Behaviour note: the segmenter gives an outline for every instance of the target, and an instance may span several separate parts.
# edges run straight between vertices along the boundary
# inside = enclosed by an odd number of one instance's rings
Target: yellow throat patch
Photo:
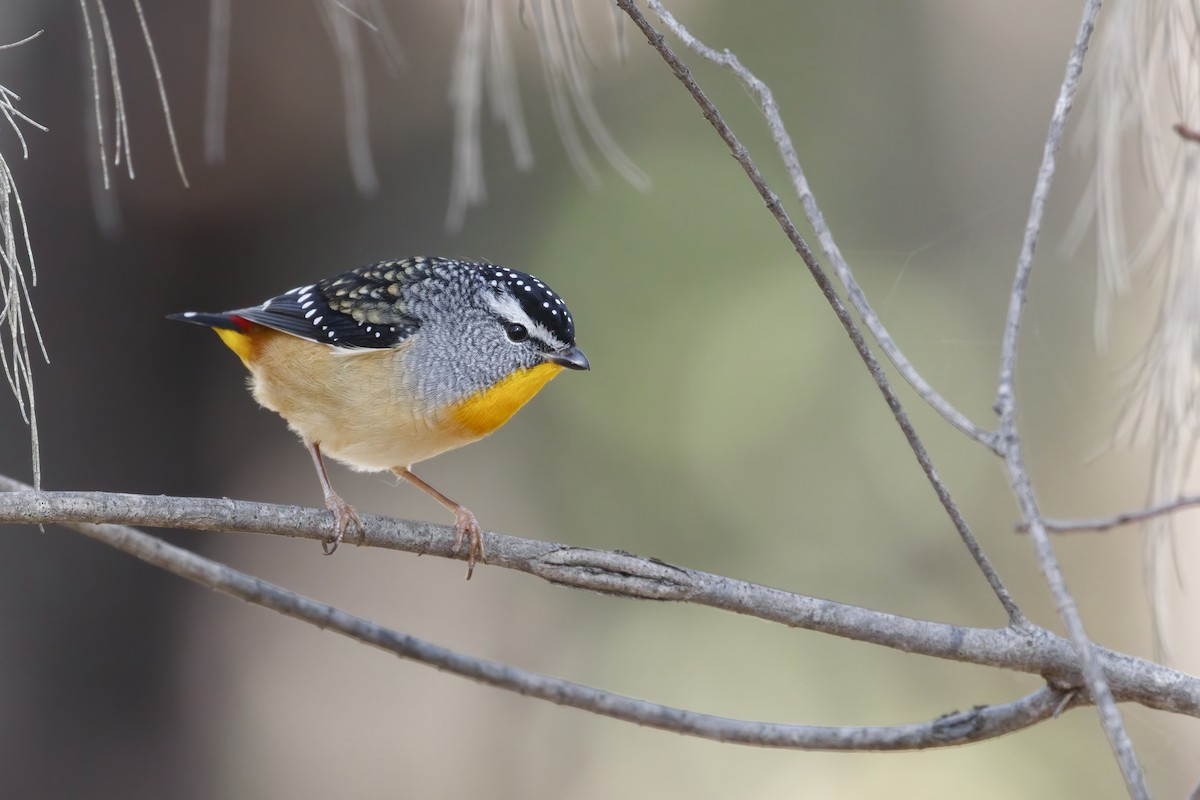
[[[466,432],[477,437],[486,436],[503,425],[548,382],[564,368],[556,364],[544,363],[527,370],[520,370],[491,387],[467,398],[456,405],[452,411],[452,419]]]

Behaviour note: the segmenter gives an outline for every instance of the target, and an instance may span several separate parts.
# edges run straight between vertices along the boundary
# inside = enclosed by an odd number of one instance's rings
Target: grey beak
[[[545,361],[559,365],[570,369],[579,370],[590,370],[590,364],[585,354],[576,346],[573,345],[565,351],[550,353],[543,353],[542,356]]]

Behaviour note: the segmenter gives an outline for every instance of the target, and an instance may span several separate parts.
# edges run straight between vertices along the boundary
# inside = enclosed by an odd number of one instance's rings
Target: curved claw
[[[467,509],[460,506],[455,510],[456,520],[455,524],[456,536],[451,552],[457,555],[465,537],[468,541],[468,567],[466,579],[471,580],[475,564],[484,560],[484,550],[481,529],[474,514]]]
[[[330,541],[321,541],[323,553],[327,555],[333,554],[344,537],[347,530],[352,523],[356,526],[361,536],[365,534],[365,528],[355,509],[335,493],[330,492],[325,498],[326,506],[334,516],[334,538]]]

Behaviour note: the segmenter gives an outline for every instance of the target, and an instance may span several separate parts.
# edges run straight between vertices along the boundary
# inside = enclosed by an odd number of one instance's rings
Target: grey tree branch
[[[946,714],[930,722],[888,727],[825,727],[743,721],[659,705],[455,652],[382,626],[230,568],[126,526],[73,521],[65,524],[86,536],[196,583],[400,656],[489,685],[641,725],[724,742],[767,747],[813,750],[906,750],[957,745],[1001,736],[1048,719],[1076,700],[1072,692],[1048,684],[1014,702]],[[65,500],[67,507],[84,499],[80,493],[50,494],[24,493],[0,496],[6,505],[25,506],[38,516],[69,518],[73,515],[46,513]],[[182,516],[179,509],[188,505],[188,499],[96,495],[91,505],[131,499],[164,512],[159,522]],[[325,525],[324,514],[309,510],[259,506],[264,516],[246,521],[278,524],[281,519],[299,514]],[[200,517],[210,525],[232,506],[257,505],[215,501],[200,501],[212,507]],[[377,528],[378,518],[363,517],[368,529]],[[5,486],[21,485],[1,478]]]
[[[959,535],[1006,612],[1011,626],[1022,627],[1028,623],[977,540],[946,487],[886,375],[814,254],[741,142],[662,36],[649,22],[632,0],[616,0],[617,6],[629,16],[687,89],[743,169],[809,270],[884,397],[918,462]],[[654,0],[648,0],[669,28],[686,41],[694,42],[694,49],[706,58],[724,66],[736,65],[737,73],[760,99],[764,114],[773,121],[772,128],[780,149],[793,153],[788,165],[799,165],[768,88],[728,55],[724,57],[697,41]],[[818,211],[816,218],[809,217],[815,229],[828,231]],[[802,173],[798,173],[804,192],[808,192]]]
[[[910,618],[788,592],[623,553],[598,551],[492,533],[484,533],[488,566],[525,572],[559,585],[640,599],[686,602],[921,655],[1038,675],[1060,690],[1082,686],[1077,657],[1070,642],[1040,627],[970,628]],[[118,523],[212,531],[240,531],[324,541],[331,534],[328,511],[231,500],[85,492],[34,492],[22,483],[0,475],[0,522],[46,524]],[[1200,718],[1200,679],[1136,657],[1097,647],[1097,656],[1118,699]],[[453,527],[364,515],[365,533],[348,537],[345,543],[452,558]]]
[[[1009,480],[1034,543],[1040,569],[1054,597],[1059,614],[1077,651],[1088,687],[1131,797],[1148,798],[1149,793],[1131,741],[1102,669],[1096,661],[1094,645],[1088,637],[1074,599],[1067,586],[1044,523],[1026,466],[1016,420],[1017,404],[1014,386],[1020,326],[1046,201],[1056,168],[1056,158],[1101,4],[1099,0],[1087,0],[1050,123],[1017,266],[1003,336],[996,406],[1000,421],[998,433]]]
[[[1017,332],[1045,200],[1053,176],[1055,158],[1100,4],[1097,0],[1087,2],[1051,124],[1016,276],[1006,328],[997,405],[1001,423],[995,436],[969,423],[923,381],[891,341],[855,283],[814,200],[769,88],[741,65],[733,54],[716,52],[696,39],[656,0],[646,0],[662,22],[692,50],[711,62],[730,68],[757,99],[807,215],[857,310],[896,366],[926,401],[960,430],[1004,456],[1011,483],[1035,542],[1041,567],[1083,663],[1088,687],[1099,707],[1101,719],[1132,797],[1146,797],[1144,780],[1129,739],[1101,671],[1092,665],[1092,648],[1052,551],[1024,464],[1016,428],[1013,386]],[[667,44],[636,7],[634,0],[616,0],[687,88],[749,176],[809,268],[855,344],[896,416],[926,473],[963,538],[1015,624],[1022,622],[1017,609],[940,481],[897,400],[859,334],[810,251],[736,137]]]

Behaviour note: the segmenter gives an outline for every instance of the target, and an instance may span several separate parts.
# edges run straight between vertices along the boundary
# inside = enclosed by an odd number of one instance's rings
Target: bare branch
[[[1087,531],[1105,531],[1117,527],[1144,521],[1200,504],[1200,496],[1186,496],[1163,504],[1140,510],[1125,512],[1105,517],[1077,519],[1052,519],[1046,518],[1042,520],[1044,527],[1049,531],[1064,533]],[[1019,530],[1027,530],[1027,525],[1020,525]]]
[[[996,406],[1000,419],[999,431],[1009,480],[1033,540],[1041,570],[1055,599],[1056,606],[1079,656],[1088,686],[1131,797],[1149,797],[1142,770],[1106,679],[1096,659],[1094,646],[1088,637],[1073,597],[1068,589],[1045,526],[1026,467],[1016,421],[1017,406],[1014,386],[1020,325],[1046,202],[1055,172],[1057,155],[1100,6],[1099,0],[1087,0],[1051,120],[1016,270],[1003,337]]]
[[[920,655],[1038,675],[1061,689],[1082,685],[1072,643],[1034,625],[1023,628],[971,628],[920,620],[797,594],[623,553],[598,551],[486,532],[487,565],[536,575],[554,584],[640,599],[685,602]],[[100,522],[213,531],[241,531],[325,541],[331,533],[328,511],[221,499],[187,498],[89,492],[30,492],[25,484],[0,476],[0,521],[26,524]],[[1200,717],[1200,679],[1132,656],[1097,647],[1098,656],[1117,698],[1163,710]],[[347,545],[376,547],[446,558],[461,558],[452,552],[453,527],[362,514],[365,532],[346,538]]]
[[[741,166],[809,270],[884,397],[917,460],[956,529],[1014,626],[1024,626],[1027,622],[969,527],[942,480],[885,373],[819,262],[743,145],[670,47],[639,10],[633,0],[617,0],[617,4],[634,22],[688,90]],[[750,74],[757,87],[766,113],[778,120],[778,113],[767,87]],[[695,41],[677,21],[662,10],[673,30]],[[777,137],[783,137],[781,147],[792,148],[781,123],[775,130]],[[724,61],[720,55],[697,42],[701,54]],[[651,6],[662,9],[656,0],[649,0]]]
[[[455,652],[357,617],[174,546],[135,529],[117,524],[67,523],[72,529],[160,568],[210,588],[400,656],[489,685],[571,707],[649,727],[724,742],[775,748],[850,751],[906,750],[957,745],[992,738],[1024,728],[1051,717],[1071,698],[1069,692],[1046,686],[1012,703],[946,714],[930,722],[890,727],[825,727],[743,721],[659,705]]]

